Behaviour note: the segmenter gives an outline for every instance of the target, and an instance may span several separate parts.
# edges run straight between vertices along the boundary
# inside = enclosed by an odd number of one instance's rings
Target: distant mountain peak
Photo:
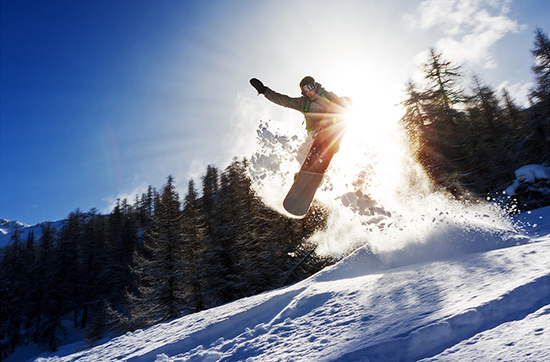
[[[29,227],[30,225],[25,224],[18,221],[11,221],[6,219],[0,218],[0,227],[11,227],[18,228]]]
[[[49,225],[55,228],[59,228],[63,225],[63,220],[52,222],[49,221],[45,222],[39,223],[33,226],[17,221],[0,218],[0,248],[1,248],[7,245],[11,242],[11,238],[16,229],[19,231],[21,240],[25,240],[29,232],[33,232],[36,240],[38,240],[42,233],[42,225]]]

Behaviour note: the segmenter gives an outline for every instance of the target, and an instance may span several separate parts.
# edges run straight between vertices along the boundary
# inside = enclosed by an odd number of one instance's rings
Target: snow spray
[[[311,240],[318,245],[318,253],[339,258],[361,248],[366,248],[388,265],[397,265],[481,250],[495,247],[486,243],[494,242],[495,233],[503,234],[501,240],[517,243],[521,238],[516,236],[512,223],[502,210],[495,205],[483,202],[477,203],[457,200],[448,194],[434,187],[420,165],[412,157],[397,119],[352,120],[339,152],[335,156],[316,195],[316,199],[331,210],[327,228],[314,234]],[[306,138],[305,132],[286,122],[261,121],[257,128],[255,150],[250,158],[250,173],[255,190],[268,206],[284,214],[281,203],[292,183],[293,177],[300,167],[297,157]]]

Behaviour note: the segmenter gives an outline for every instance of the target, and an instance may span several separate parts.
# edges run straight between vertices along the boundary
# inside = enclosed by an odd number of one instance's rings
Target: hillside
[[[375,254],[364,248],[360,248],[337,264],[295,285],[241,300],[119,337],[84,351],[79,343],[61,348],[56,354],[41,358],[37,361],[220,361],[258,360],[333,361],[411,361],[420,359],[441,361],[494,360],[498,357],[508,361],[541,361],[550,357],[548,325],[550,318],[550,207],[516,216],[514,230],[496,230],[493,226],[482,229],[473,226],[459,230],[450,227],[443,233],[420,240],[405,253],[401,250]],[[485,240],[483,251],[472,247],[470,240]]]

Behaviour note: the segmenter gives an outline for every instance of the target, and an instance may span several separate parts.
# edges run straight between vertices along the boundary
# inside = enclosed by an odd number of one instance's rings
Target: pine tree
[[[550,163],[550,40],[540,27],[535,30],[535,46],[532,52],[534,58],[535,64],[532,68],[536,78],[536,83],[530,94],[533,103],[532,112],[532,127],[534,132],[533,141],[533,150],[536,155],[535,162],[546,163]]]
[[[173,178],[170,176],[163,190],[144,240],[144,249],[143,254],[137,257],[135,270],[138,278],[139,292],[135,307],[132,311],[132,318],[145,325],[149,325],[179,317],[188,311],[188,306],[185,298],[184,281],[184,271],[186,267],[184,263],[184,245],[182,225],[182,214],[180,207],[179,197],[176,191]]]
[[[429,116],[432,122],[445,121],[449,121],[449,116],[453,114],[453,110],[457,105],[463,101],[463,93],[459,85],[459,80],[461,76],[460,66],[455,65],[451,62],[443,58],[442,53],[431,48],[428,62],[424,64],[423,69],[428,85],[426,96],[428,100],[429,110]]]
[[[36,284],[37,277],[35,272],[36,264],[36,257],[37,249],[35,235],[32,230],[28,232],[21,258],[24,268],[22,277],[25,282],[24,287],[25,302],[23,306],[25,323],[24,328],[26,329],[32,326],[31,322],[34,312],[31,307],[36,304],[36,292],[37,282]],[[28,340],[30,336],[26,333],[25,338]]]
[[[535,41],[534,48],[532,51],[533,57],[534,55],[535,64],[532,69],[536,77],[536,86],[532,89],[531,94],[535,101],[543,103],[547,118],[549,113],[550,103],[550,40],[547,35],[543,32],[542,28],[537,28],[535,32]]]
[[[413,153],[419,162],[435,182],[446,187],[454,193],[458,189],[457,180],[459,173],[453,166],[453,160],[460,159],[466,156],[462,147],[465,137],[464,133],[467,129],[464,119],[464,115],[460,110],[465,98],[460,85],[461,72],[460,67],[443,58],[442,53],[430,48],[430,56],[428,60],[422,67],[427,84],[425,89],[419,89],[411,80],[407,84],[407,99],[401,103],[406,107],[406,112],[401,121],[407,131]]]
[[[206,175],[202,179],[203,207],[207,216],[212,216],[213,210],[215,206],[215,196],[218,191],[219,187],[219,173],[217,168],[211,165],[208,165]]]
[[[50,306],[56,309],[55,313],[61,318],[67,313],[72,312],[72,316],[74,327],[78,326],[78,318],[79,310],[78,306],[82,304],[80,299],[82,296],[81,289],[81,271],[79,265],[80,254],[79,250],[84,242],[82,233],[83,229],[84,214],[78,210],[70,213],[60,232],[57,245],[55,249],[55,258],[57,261],[57,268],[55,269],[54,278],[57,282],[57,290],[55,298],[52,300]]]
[[[228,235],[226,231],[225,219],[230,216],[220,211],[220,180],[218,168],[208,164],[206,173],[202,178],[202,196],[200,206],[205,224],[203,243],[203,264],[201,273],[204,285],[204,303],[207,308],[213,307],[229,301],[226,295],[231,293],[226,289],[227,283],[224,276],[232,274],[230,270],[231,262],[231,256],[226,248]]]
[[[418,85],[411,80],[406,83],[406,90],[407,98],[400,104],[405,107],[405,113],[400,122],[404,127],[415,155],[419,151],[422,140],[421,134],[424,127],[430,121],[424,108],[428,98],[427,93],[418,89]]]
[[[110,272],[112,265],[109,255],[108,242],[110,239],[110,230],[107,217],[98,213],[96,209],[92,209],[88,213],[84,215],[82,226],[82,242],[80,247],[81,301],[81,319],[80,324],[86,331],[86,337],[89,341],[93,341],[99,338],[105,329],[106,321],[106,314],[104,310],[104,306],[105,300],[109,300],[113,291],[111,282],[114,277]]]
[[[109,257],[108,259],[109,287],[112,291],[108,299],[113,302],[119,303],[123,300],[125,292],[128,288],[132,288],[134,281],[132,276],[133,256],[138,244],[138,220],[140,216],[134,217],[135,213],[133,208],[129,205],[126,199],[121,200],[117,200],[116,204],[108,219],[109,241]],[[153,194],[151,186],[146,194],[142,195],[146,201],[142,204],[143,210],[136,212],[143,217],[142,223],[147,226],[153,214],[152,204]]]
[[[56,272],[57,268],[56,250],[57,248],[57,232],[49,223],[42,226],[42,233],[39,242],[36,272],[38,276],[38,284],[36,289],[38,304],[35,309],[36,311],[36,318],[33,322],[32,333],[36,342],[47,345],[50,351],[56,351],[59,341],[57,337],[58,332],[64,331],[61,321],[61,307],[62,302],[58,292],[57,286],[59,282],[59,273]]]
[[[21,343],[22,339],[20,330],[24,320],[23,311],[24,311],[23,304],[25,299],[24,290],[24,282],[21,278],[23,270],[23,265],[21,264],[22,244],[19,228],[15,230],[10,239],[10,244],[0,250],[0,279],[3,283],[0,283],[0,335],[3,341],[0,353],[11,353]]]
[[[157,197],[158,193],[153,187],[149,186],[147,192],[141,195],[136,202],[135,208],[137,212],[137,220],[138,226],[146,230],[149,225],[151,218],[152,220],[155,204],[155,200]]]
[[[509,166],[514,170],[524,165],[524,164],[530,157],[526,145],[530,134],[527,113],[517,105],[510,95],[506,88],[503,88],[501,94],[503,105],[503,117],[508,129],[513,130],[507,143],[510,147],[510,150],[514,156],[513,159],[513,163]]]
[[[182,227],[183,237],[186,247],[186,252],[184,253],[186,269],[185,270],[185,276],[188,285],[186,297],[189,303],[189,306],[192,312],[196,312],[205,309],[205,303],[203,295],[205,288],[203,284],[204,274],[203,270],[204,256],[204,247],[203,242],[205,230],[205,226],[202,214],[198,204],[198,195],[194,185],[194,181],[191,179],[188,184],[188,189],[183,208]]]
[[[257,225],[260,212],[251,185],[251,181],[246,174],[246,159],[241,162],[235,159],[223,172],[220,193],[220,212],[225,216],[223,234],[220,241],[225,255],[225,266],[227,273],[224,277],[226,284],[224,291],[224,300],[232,300],[256,293],[257,288],[256,284],[261,280],[260,276],[261,252],[262,239],[257,232]]]

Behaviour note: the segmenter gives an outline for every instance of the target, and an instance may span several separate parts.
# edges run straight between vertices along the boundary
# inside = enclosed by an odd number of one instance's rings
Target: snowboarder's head
[[[302,94],[308,97],[309,97],[314,94],[313,93],[317,84],[314,79],[314,78],[310,76],[305,76],[301,81],[299,85],[301,90]]]

